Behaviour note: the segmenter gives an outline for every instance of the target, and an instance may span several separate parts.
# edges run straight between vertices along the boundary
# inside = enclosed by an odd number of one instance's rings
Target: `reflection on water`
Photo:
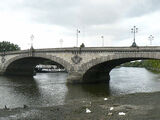
[[[37,74],[34,78],[30,77],[11,77],[1,76],[0,79],[0,108],[3,108],[5,104],[6,105],[10,107],[21,107],[25,104],[31,106],[46,106],[60,104],[64,103],[65,93],[66,95],[67,89],[67,88],[64,82],[66,78],[67,74],[54,73],[52,74]]]
[[[1,76],[0,79],[0,106],[3,107],[5,106],[3,105],[10,105],[14,107],[18,105],[18,106],[21,105],[22,107],[23,103],[28,103],[32,101],[29,99],[32,99],[36,101],[38,100],[39,93],[37,85],[33,78],[27,78],[23,77],[19,78],[15,77],[7,77]]]
[[[75,85],[69,84],[68,86],[67,84],[68,91],[66,95],[66,99],[65,97],[66,100],[75,99],[85,98],[89,99],[93,99],[97,97],[109,96],[108,95],[110,94],[109,85],[105,84],[83,84]]]
[[[66,84],[67,73],[42,73],[38,74],[32,78],[33,77],[10,77],[0,76],[0,108],[3,108],[5,104],[9,107],[21,107],[25,104],[31,106],[48,106],[64,104],[66,102],[73,99],[78,99],[82,98],[91,99],[95,99],[98,97],[105,97],[111,95],[116,95],[133,93],[140,92],[147,92],[160,91],[160,75],[158,74],[153,73],[143,68],[128,68],[120,67],[122,68],[117,68],[111,71],[110,75],[111,75],[110,85],[104,84],[88,84],[76,85]]]
[[[111,76],[110,87],[110,91],[112,95],[126,94],[140,92],[147,92],[160,91],[160,74],[156,74],[149,71],[143,68],[134,68],[132,67],[128,68],[122,67],[120,68],[112,70],[110,76]]]

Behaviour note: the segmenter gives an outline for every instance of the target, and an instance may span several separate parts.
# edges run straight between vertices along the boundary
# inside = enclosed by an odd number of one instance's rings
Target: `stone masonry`
[[[76,83],[97,82],[103,82],[107,80],[109,80],[109,73],[114,67],[123,63],[128,62],[133,60],[148,59],[160,59],[160,47],[156,46],[152,46],[154,47],[89,47],[81,48],[81,49],[76,47],[74,48],[61,48],[39,49],[25,50],[17,51],[1,53],[0,54],[0,71],[1,75],[7,74],[18,75],[33,75],[33,68],[42,61],[47,59],[55,62],[60,64],[61,65],[66,69],[68,73],[68,77],[67,82],[70,83]],[[102,78],[105,80],[100,80],[98,79]],[[106,76],[106,80],[104,79]]]

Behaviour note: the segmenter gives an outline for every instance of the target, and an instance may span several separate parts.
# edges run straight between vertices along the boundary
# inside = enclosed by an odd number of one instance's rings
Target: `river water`
[[[68,101],[75,99],[85,98],[86,99],[95,99],[98,97],[117,96],[117,95],[133,93],[145,92],[149,92],[160,91],[160,74],[153,73],[149,71],[144,68],[122,67],[118,68],[116,68],[112,70],[110,74],[111,78],[109,85],[103,84],[98,84],[70,85],[72,84],[68,85],[66,83],[67,73],[39,73],[35,76],[33,78],[25,77],[12,77],[0,76],[0,108],[4,108],[5,104],[6,105],[11,108],[18,107],[22,107],[24,104],[30,106],[46,106],[61,105]]]

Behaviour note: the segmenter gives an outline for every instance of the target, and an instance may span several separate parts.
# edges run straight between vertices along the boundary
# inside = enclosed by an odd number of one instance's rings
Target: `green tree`
[[[11,43],[7,41],[4,41],[0,42],[0,52],[9,51],[13,51],[20,50],[20,47],[16,44]]]

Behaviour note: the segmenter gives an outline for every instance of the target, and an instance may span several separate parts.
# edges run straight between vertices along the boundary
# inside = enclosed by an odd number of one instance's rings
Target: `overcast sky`
[[[60,47],[60,39],[63,39],[62,47],[71,47],[76,46],[76,29],[80,29],[79,38],[79,44],[84,43],[86,47],[97,46],[102,46],[102,41],[101,36],[104,36],[105,46],[130,46],[133,41],[133,34],[131,34],[131,29],[134,25],[138,27],[138,32],[136,35],[136,43],[140,46],[146,46],[150,45],[148,39],[149,35],[154,35],[153,45],[160,45],[160,0],[0,0],[0,41],[9,41],[17,44],[23,49],[29,49],[31,41],[30,37],[32,33],[35,37],[33,41],[34,48],[49,48]]]

